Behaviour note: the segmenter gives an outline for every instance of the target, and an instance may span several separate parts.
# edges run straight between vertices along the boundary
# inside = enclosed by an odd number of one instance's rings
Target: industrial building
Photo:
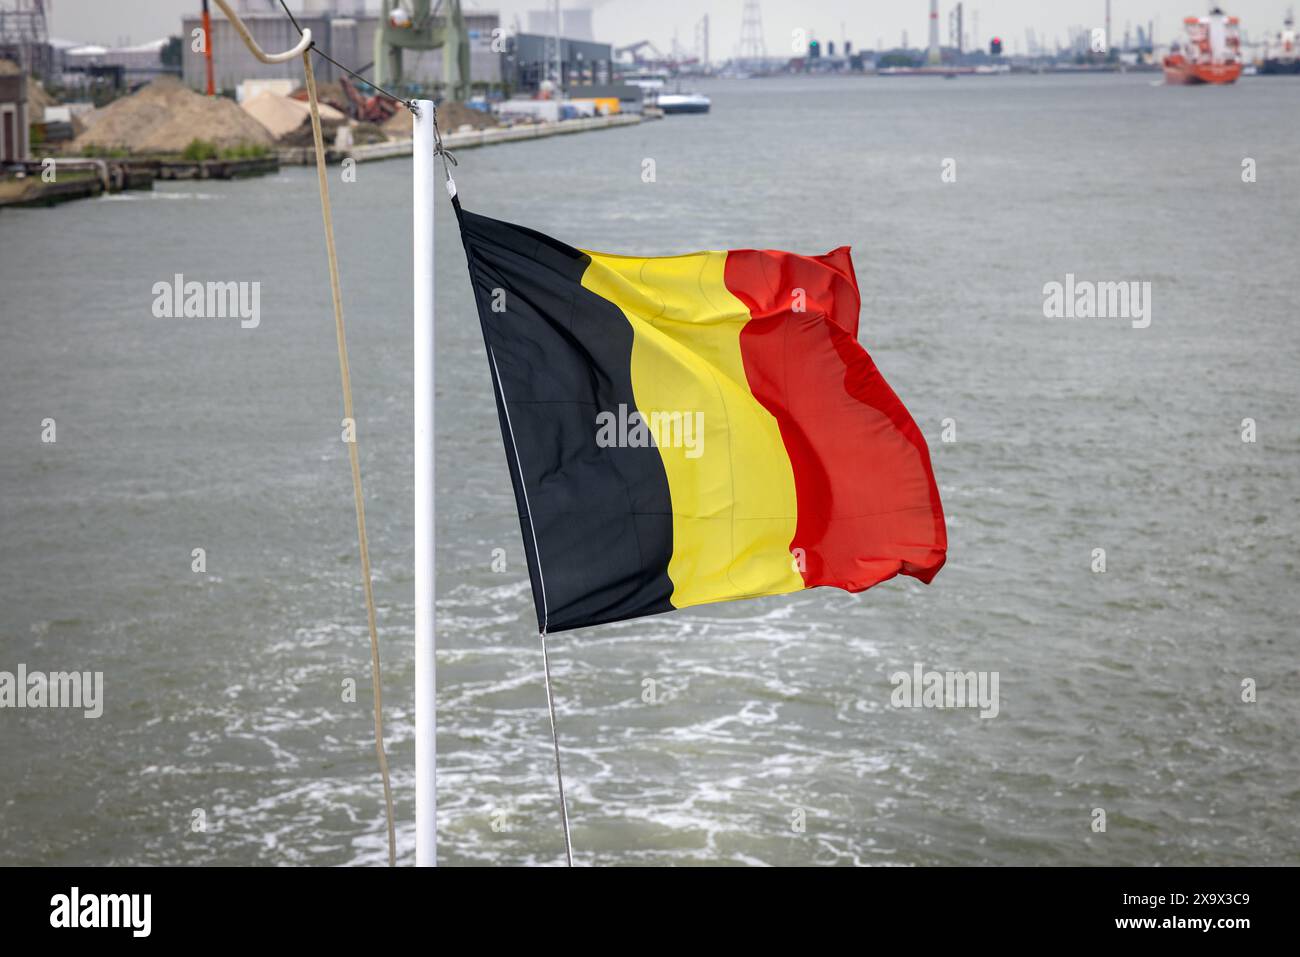
[[[55,61],[58,73],[64,75],[64,83],[77,83],[77,77],[67,74],[80,74],[82,78],[100,75],[115,75],[119,86],[130,86],[149,81],[164,73],[176,73],[175,67],[168,67],[164,62],[164,54],[172,40],[162,38],[148,43],[123,47],[105,47],[93,44],[70,46],[66,44],[55,44]]]
[[[500,70],[504,81],[513,91],[536,91],[544,80],[555,80],[557,38],[551,34],[520,33],[507,39],[506,50],[500,57]],[[560,84],[563,89],[594,84],[607,84],[611,81],[613,65],[613,47],[609,44],[560,36],[559,49]]]
[[[591,8],[572,8],[560,10],[559,34],[570,39],[592,41],[594,37]],[[556,18],[554,9],[534,9],[527,12],[527,33],[553,36],[556,32]]]
[[[557,39],[553,10],[533,10],[526,13],[530,31],[507,36],[496,11],[463,10],[470,55],[469,72],[473,86],[535,93],[546,80],[554,80],[558,61],[561,87],[609,86],[617,82],[613,46],[592,40],[592,9],[562,9]],[[6,35],[18,60],[39,75],[74,87],[97,77],[117,87],[132,87],[167,72],[179,73],[185,85],[201,91],[207,85],[207,65],[203,49],[194,49],[202,27],[198,3],[180,19],[177,37],[121,48],[74,44],[47,37],[41,5],[33,0],[0,0],[6,11]],[[381,16],[367,12],[366,0],[305,0],[295,7],[299,26],[310,30],[320,51],[370,77]],[[245,80],[300,80],[302,66],[297,61],[267,65],[254,57],[219,10],[213,8],[210,39],[214,86],[218,91],[235,92]],[[275,0],[241,0],[235,5],[256,41],[265,50],[287,50],[298,42],[298,32]],[[403,72],[406,89],[436,90],[443,82],[443,49],[405,51]],[[321,82],[337,81],[342,71],[321,58],[313,64]],[[628,108],[637,109],[642,99],[633,91],[623,90],[620,98]],[[29,12],[20,23],[13,11],[14,4],[26,11],[41,11],[41,19]]]
[[[381,19],[374,15],[338,17],[309,11],[321,7],[332,9],[330,2],[311,3],[297,19],[302,27],[309,28],[318,47],[333,58],[356,69],[372,63],[374,56],[374,38]],[[215,86],[221,90],[233,90],[245,79],[301,78],[301,63],[265,64],[253,57],[226,19],[215,14],[212,19],[212,47]],[[493,31],[499,29],[500,19],[496,12],[465,10],[465,17],[470,49],[470,75],[474,84],[498,85],[502,82],[501,55],[492,49]],[[241,16],[263,50],[281,50],[293,47],[299,34],[282,12],[242,12]],[[442,49],[405,55],[406,81],[429,88],[442,81]],[[202,88],[207,81],[204,54],[193,51],[188,39],[182,46],[183,82],[194,88]],[[325,82],[338,79],[339,70],[320,58],[314,64],[318,79]],[[187,39],[202,24],[198,15],[183,17],[183,34]]]

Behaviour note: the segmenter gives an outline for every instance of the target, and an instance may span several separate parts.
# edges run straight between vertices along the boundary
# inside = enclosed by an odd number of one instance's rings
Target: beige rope
[[[387,818],[388,862],[391,867],[397,862],[393,806],[389,770],[383,742],[382,698],[379,647],[357,443],[355,434],[348,444],[371,649],[375,747],[383,783]],[[340,281],[327,179],[323,138],[318,107],[317,90],[309,48],[303,55],[314,139],[317,170],[328,258],[342,386],[345,418],[355,423],[343,317]]]

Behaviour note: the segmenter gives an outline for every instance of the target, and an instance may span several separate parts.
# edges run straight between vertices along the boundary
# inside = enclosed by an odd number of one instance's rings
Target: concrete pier
[[[551,123],[532,124],[443,133],[443,146],[452,151],[508,142],[634,125],[643,122],[646,118],[638,114],[616,114],[609,116],[583,117]],[[347,158],[363,162],[410,156],[413,149],[410,138],[353,147],[347,150],[327,150],[327,162],[335,163]],[[279,150],[281,164],[311,165],[314,161],[314,151],[310,148],[294,148]]]

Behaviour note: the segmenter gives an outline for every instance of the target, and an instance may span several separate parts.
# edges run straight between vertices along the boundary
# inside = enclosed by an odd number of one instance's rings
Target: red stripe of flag
[[[731,250],[725,264],[725,284],[749,309],[752,319],[741,332],[741,351],[748,382],[755,397],[777,419],[794,475],[799,514],[791,550],[804,556],[803,578],[807,586],[830,585],[857,592],[901,573],[929,582],[944,564],[947,544],[943,512],[924,437],[857,339],[860,300],[848,246],[810,258],[777,251]],[[804,309],[798,310],[801,289]]]

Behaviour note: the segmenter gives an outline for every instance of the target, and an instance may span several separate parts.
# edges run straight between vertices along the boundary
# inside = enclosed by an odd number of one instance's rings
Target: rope
[[[557,783],[562,820],[567,866],[573,868],[573,855],[569,821],[563,780],[555,710],[552,692],[549,662],[546,646],[546,636],[544,631],[541,635],[541,646],[543,659],[546,694],[552,735]]]
[[[396,864],[396,843],[392,794],[388,764],[383,741],[382,694],[378,636],[357,442],[354,434],[353,441],[348,443],[371,652],[375,747],[383,784],[386,808],[389,866]],[[309,50],[303,52],[306,82],[308,88],[320,194],[329,267],[345,416],[350,422],[355,422],[343,316],[340,280],[327,179],[324,146],[318,104],[316,83]]]
[[[413,100],[404,99],[378,86],[318,49],[314,42],[302,53],[310,105],[319,185],[327,247],[343,393],[345,417],[355,422],[342,309],[341,289],[326,171],[316,84],[311,59],[312,51],[354,78],[367,83],[380,94],[419,116],[419,109]],[[396,864],[396,843],[390,775],[383,741],[382,694],[378,638],[357,442],[348,443],[371,649],[374,714],[375,748],[384,788],[390,867]],[[556,718],[545,632],[541,636],[546,696],[551,729],[567,866],[573,867],[572,841],[564,787]],[[458,165],[457,158],[443,145],[435,105],[433,109],[435,153],[441,160],[449,194],[454,198],[457,190],[449,167]],[[303,30],[285,2],[280,0],[280,5],[301,37]],[[252,45],[251,36],[245,36],[246,42]],[[243,24],[232,18],[238,28]]]

